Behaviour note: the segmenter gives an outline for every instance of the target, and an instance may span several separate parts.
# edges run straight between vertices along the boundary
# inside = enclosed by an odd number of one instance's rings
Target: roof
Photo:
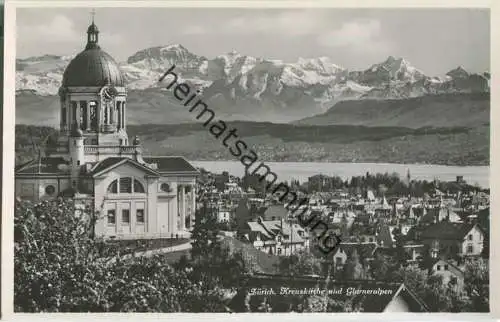
[[[144,161],[150,164],[156,164],[157,166],[156,171],[161,173],[168,172],[189,172],[198,174],[200,172],[183,157],[175,156],[160,156],[158,157],[143,157]]]
[[[101,86],[109,85],[122,87],[125,86],[125,79],[116,62],[109,54],[102,50],[98,47],[91,47],[83,51],[73,58],[66,68],[63,75],[62,87]]]
[[[90,172],[91,176],[96,176],[108,171],[122,164],[127,163],[132,163],[133,165],[146,171],[153,175],[159,175],[157,172],[147,166],[136,161],[130,158],[124,157],[110,157],[98,162]]]
[[[377,241],[380,242],[383,247],[392,247],[394,241],[391,228],[386,224],[384,223],[379,226],[379,231],[377,237]]]
[[[65,166],[69,166],[69,162],[64,160],[62,157],[44,157],[39,159],[41,160],[35,159],[30,161],[19,166],[15,170],[15,175],[56,175],[69,174],[69,169],[66,169]]]
[[[298,233],[300,231],[304,231],[304,229],[297,224],[292,224],[285,222],[281,222],[281,220],[277,220],[265,221],[263,220],[259,222],[248,222],[247,224],[251,232],[258,232],[268,239],[273,239],[279,231],[280,232],[285,235],[290,236],[289,240],[294,243],[300,243],[305,241]]]
[[[424,229],[421,234],[419,238],[426,239],[430,239],[453,240],[463,240],[465,237],[471,230],[476,225],[467,223],[455,223],[447,222],[443,221],[429,226]]]
[[[359,256],[364,259],[371,258],[374,256],[375,251],[377,248],[377,244],[375,243],[353,243],[341,242],[338,247],[338,249],[343,251],[349,256],[351,256],[354,251],[355,250],[356,250]]]
[[[272,217],[275,217],[275,219],[286,218],[288,214],[288,210],[282,205],[272,205],[268,207],[264,213],[264,218],[267,220],[272,220]]]
[[[449,218],[450,221],[460,221],[461,217],[451,209],[439,207],[440,208],[430,208],[426,210],[426,213],[420,220],[421,223],[432,223],[436,221],[441,221],[445,219],[445,218]]]
[[[234,238],[230,237],[225,237],[221,242],[223,246],[224,246],[232,253],[241,251],[244,257],[244,261],[250,261],[251,264],[256,266],[252,268],[254,268],[258,271],[264,273],[276,273],[277,271],[280,260],[278,256],[265,253],[248,244],[246,244]]]

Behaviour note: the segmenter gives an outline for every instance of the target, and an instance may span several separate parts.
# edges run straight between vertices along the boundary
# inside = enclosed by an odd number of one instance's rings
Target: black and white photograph
[[[158,6],[101,6],[97,0],[82,6],[44,6],[42,1],[36,6],[15,7],[15,90],[15,106],[5,108],[15,114],[15,151],[11,151],[13,186],[13,313],[264,313],[490,313],[490,8],[428,7],[345,8],[328,6],[232,6]]]

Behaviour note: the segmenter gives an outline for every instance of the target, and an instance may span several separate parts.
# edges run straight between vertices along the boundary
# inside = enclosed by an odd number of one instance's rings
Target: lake
[[[332,163],[310,162],[265,162],[278,176],[278,180],[285,181],[289,181],[292,179],[297,179],[301,182],[307,181],[308,177],[318,174],[322,174],[332,176],[339,176],[344,180],[349,179],[353,176],[365,175],[367,171],[373,174],[378,173],[398,173],[401,177],[405,177],[409,169],[412,179],[433,181],[436,178],[441,181],[452,181],[456,180],[456,176],[463,176],[464,180],[471,184],[478,184],[483,188],[489,187],[489,178],[490,166],[454,166],[411,164],[358,163]],[[191,161],[196,167],[202,167],[211,172],[220,173],[227,171],[231,174],[236,176],[243,177],[245,167],[238,161]]]

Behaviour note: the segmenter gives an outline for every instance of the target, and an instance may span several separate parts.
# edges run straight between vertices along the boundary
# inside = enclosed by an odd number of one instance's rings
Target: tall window
[[[114,209],[110,209],[107,214],[108,224],[115,224],[116,222],[116,214]]]
[[[66,107],[62,107],[61,112],[61,120],[63,125],[66,125],[67,122]]]
[[[104,109],[104,124],[108,124],[108,114],[109,106],[105,106]]]
[[[121,103],[122,102],[118,101],[116,106],[117,116],[118,121],[117,124],[117,128],[120,129],[121,129],[121,123],[122,125],[121,120],[122,122],[121,115]]]
[[[467,253],[473,253],[473,246],[472,245],[468,245],[467,248]]]
[[[72,111],[71,109],[72,115],[72,125],[77,123],[77,107],[78,109],[77,103],[76,101],[72,101],[71,103],[72,107]]]
[[[122,222],[125,223],[130,223],[130,210],[128,209],[122,209]]]
[[[136,212],[136,222],[139,223],[143,223],[145,222],[144,213],[144,209],[137,209]]]
[[[81,130],[87,130],[88,125],[87,122],[87,106],[86,101],[81,101],[80,104],[80,126]]]
[[[98,121],[97,106],[97,102],[93,101],[91,101],[90,103],[89,101],[89,106],[90,120],[91,130],[96,131],[98,131]]]

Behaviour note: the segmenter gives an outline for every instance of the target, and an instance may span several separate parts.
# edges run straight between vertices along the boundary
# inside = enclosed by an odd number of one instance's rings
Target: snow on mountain
[[[458,66],[458,67],[448,72],[446,75],[454,79],[461,78],[466,78],[470,76],[469,74],[462,66]]]
[[[279,114],[287,113],[302,117],[324,111],[340,100],[404,98],[451,92],[480,92],[489,90],[489,72],[483,75],[467,73],[462,67],[451,70],[445,78],[431,77],[425,75],[403,58],[388,57],[385,61],[375,64],[363,71],[350,71],[335,64],[328,57],[310,58],[299,58],[297,62],[288,63],[278,60],[270,60],[244,55],[234,51],[210,59],[193,53],[180,44],[147,48],[137,52],[120,64],[129,88],[135,90],[162,88],[162,84],[158,84],[158,79],[170,66],[175,65],[175,69],[180,81],[185,81],[203,92],[204,99],[217,104],[218,108],[230,114],[240,114],[251,109],[261,109]],[[47,55],[16,60],[16,88],[19,92],[28,91],[41,95],[53,95],[57,94],[65,67],[74,56],[62,56]]]
[[[389,56],[384,62],[372,65],[371,67],[364,71],[351,73],[351,79],[368,86],[379,86],[385,83],[393,81],[414,82],[419,80],[425,77],[424,73],[412,66],[409,62],[402,58],[394,58],[393,56]]]

